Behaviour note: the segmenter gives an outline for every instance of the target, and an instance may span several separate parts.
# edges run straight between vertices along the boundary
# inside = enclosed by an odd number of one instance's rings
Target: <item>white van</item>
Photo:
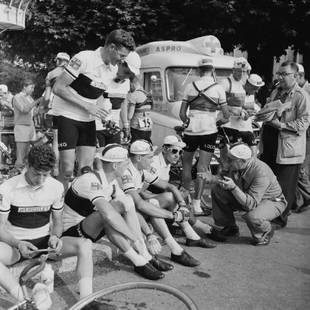
[[[164,137],[170,134],[175,134],[174,127],[183,124],[179,118],[179,112],[184,89],[187,84],[199,79],[198,63],[203,59],[212,59],[216,72],[217,79],[229,76],[233,68],[234,57],[224,55],[223,50],[218,39],[213,36],[204,36],[188,41],[160,41],[148,43],[137,48],[137,51],[141,57],[142,62],[141,71],[142,84],[145,90],[151,93],[154,101],[153,109],[151,115],[154,124],[152,134],[152,140],[155,145],[161,145]]]

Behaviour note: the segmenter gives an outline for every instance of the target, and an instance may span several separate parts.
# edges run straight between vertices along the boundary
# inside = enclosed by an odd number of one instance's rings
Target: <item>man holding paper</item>
[[[261,138],[261,159],[269,165],[277,177],[282,189],[288,204],[281,216],[274,220],[274,224],[278,224],[282,227],[285,227],[287,223],[287,218],[295,199],[295,191],[297,182],[299,167],[303,162],[305,158],[306,138],[306,131],[309,125],[309,99],[304,91],[298,85],[296,81],[298,70],[297,64],[293,62],[287,61],[281,64],[277,75],[279,82],[279,86],[270,94],[270,102],[280,100],[283,105],[285,105],[285,109],[277,109],[277,113],[275,113],[272,119],[264,121]]]

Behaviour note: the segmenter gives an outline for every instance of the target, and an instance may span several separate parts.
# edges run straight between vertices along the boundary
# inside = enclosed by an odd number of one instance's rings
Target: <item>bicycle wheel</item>
[[[168,297],[173,300],[174,309],[182,309],[195,310],[199,310],[195,303],[188,295],[173,287],[157,283],[143,282],[130,282],[103,289],[83,299],[73,306],[68,310],[85,310],[118,309],[157,309],[171,309],[171,306],[168,307],[162,304],[163,302],[156,295],[156,293],[163,293],[170,296]],[[112,298],[104,298],[111,294],[114,294],[122,292],[121,297],[125,299],[124,303],[121,304],[120,298],[116,297],[118,303],[118,307],[107,303],[112,302]],[[145,297],[151,289],[151,295],[144,299],[139,299],[139,301],[134,303],[130,302],[128,298],[123,292],[134,291],[134,294],[133,298],[138,298]],[[137,294],[137,290],[141,290],[140,295]],[[154,303],[158,305],[158,308],[154,308]],[[164,296],[165,301],[166,303],[168,298]],[[147,304],[149,300],[151,304]],[[141,308],[138,308],[140,304]]]

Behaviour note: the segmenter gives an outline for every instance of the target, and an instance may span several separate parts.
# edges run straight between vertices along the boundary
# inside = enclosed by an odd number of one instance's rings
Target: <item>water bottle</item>
[[[32,298],[38,310],[47,310],[51,308],[52,302],[50,296],[48,287],[45,284],[41,283],[36,283],[32,290]]]
[[[46,264],[42,272],[41,271],[41,276],[40,278],[41,282],[47,286],[48,288],[49,293],[52,293],[54,289],[54,272],[50,264]]]

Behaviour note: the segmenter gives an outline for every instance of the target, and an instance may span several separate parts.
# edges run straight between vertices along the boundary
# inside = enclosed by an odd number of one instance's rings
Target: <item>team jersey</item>
[[[156,182],[159,178],[158,179],[158,174],[155,168],[152,167],[149,171],[147,170],[139,170],[133,165],[131,160],[129,160],[129,164],[127,169],[121,179],[123,192],[124,191],[126,193],[132,190],[137,190],[141,192],[145,190],[152,184]]]
[[[130,83],[129,79],[125,79],[124,81],[118,83],[114,81],[112,81],[107,90],[105,96],[106,98],[103,99],[103,106],[105,110],[109,111],[109,115],[106,118],[106,120],[111,120],[115,122],[117,126],[120,126],[120,112],[121,106],[125,99],[130,89]],[[104,128],[100,119],[96,118],[96,130],[103,130]]]
[[[170,172],[171,164],[167,164],[162,153],[162,152],[157,155],[154,155],[153,160],[151,166],[155,169],[156,169],[158,176],[160,179],[168,182],[170,178]]]
[[[50,216],[51,212],[61,212],[63,209],[63,205],[64,189],[62,184],[58,181],[51,177],[47,177],[43,185],[34,187],[28,184],[23,173],[13,177],[5,182],[0,187],[0,196],[1,200],[0,207],[0,214],[4,215],[8,215],[8,223],[7,230],[17,239],[30,239],[30,240],[43,237],[49,235],[50,223]]]
[[[222,85],[226,93],[227,103],[230,108],[231,111],[237,113],[241,113],[242,107],[244,106],[245,102],[246,93],[244,89],[242,80],[238,81],[237,81],[232,77],[234,76],[231,76],[226,79],[221,80],[221,85]],[[229,122],[223,125],[223,127],[231,128],[239,130],[242,130],[243,126],[243,120],[238,116],[231,115],[229,119]]]
[[[224,89],[218,84],[214,82],[213,77],[206,76],[193,83],[187,85],[184,91],[183,100],[188,102],[189,110],[189,115],[190,121],[189,125],[185,130],[186,135],[203,135],[212,134],[217,132],[216,122],[217,114],[217,110],[222,106],[226,104],[226,97]]]
[[[133,92],[128,94],[127,99],[129,105],[133,105],[135,110],[132,118],[130,122],[130,127],[136,129],[144,131],[151,131],[153,123],[150,114],[153,104],[153,100],[150,94],[147,93],[140,87]]]
[[[88,51],[83,51],[75,55],[70,61],[64,72],[70,76],[73,80],[69,88],[74,94],[82,100],[89,103],[97,104],[97,99],[101,97],[116,76],[117,66],[107,65],[103,62],[100,52],[101,47],[94,51],[86,50]],[[61,115],[74,120],[88,122],[95,119],[92,115],[82,108],[66,101],[59,97],[55,98],[55,102],[63,107]]]
[[[105,199],[106,201],[110,201],[123,193],[118,184],[116,179],[111,182],[107,181],[104,171],[100,169],[100,171],[86,173],[76,178],[72,183],[65,196],[65,204],[63,216],[64,228],[65,230],[81,221],[86,217],[95,211],[96,211],[94,203],[97,199]]]

